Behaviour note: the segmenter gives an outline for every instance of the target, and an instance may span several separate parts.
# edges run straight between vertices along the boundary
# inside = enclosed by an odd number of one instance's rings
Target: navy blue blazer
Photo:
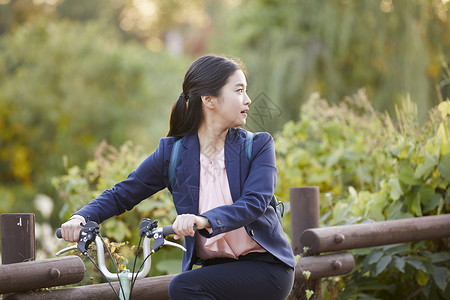
[[[201,215],[208,219],[212,229],[212,235],[205,230],[198,231],[194,237],[187,236],[184,238],[187,251],[183,254],[182,271],[189,270],[198,260],[194,249],[196,235],[201,234],[206,237],[210,237],[239,228],[244,226],[250,237],[262,247],[288,266],[294,268],[296,264],[293,253],[274,210],[269,203],[275,189],[278,170],[275,164],[275,152],[273,139],[269,134],[264,132],[255,134],[253,142],[251,161],[247,159],[244,149],[246,131],[242,129],[230,129],[225,139],[225,165],[233,204],[217,207]],[[160,190],[168,187],[172,194],[175,207],[178,214],[198,214],[200,163],[200,147],[197,134],[186,135],[182,140],[175,171],[174,186],[170,188],[168,173],[170,157],[175,137],[162,138],[155,152],[146,158],[137,169],[131,172],[126,180],[119,182],[112,189],[107,190],[76,213],[99,223],[111,217],[132,209],[137,204]]]

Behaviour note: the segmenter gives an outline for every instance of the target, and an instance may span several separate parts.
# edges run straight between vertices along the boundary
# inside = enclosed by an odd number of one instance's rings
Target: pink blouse
[[[224,159],[224,149],[211,159],[200,153],[200,179],[199,202],[199,215],[218,206],[233,204],[228,182]],[[265,250],[254,241],[249,236],[246,232],[244,226],[235,230],[228,232],[209,238],[198,235],[196,242],[197,255],[203,259],[207,259],[221,257],[237,258],[242,255],[252,252],[265,252]]]

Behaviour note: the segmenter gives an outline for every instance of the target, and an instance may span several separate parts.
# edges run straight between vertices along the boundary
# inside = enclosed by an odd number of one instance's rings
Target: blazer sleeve
[[[252,152],[252,158],[249,173],[242,186],[242,192],[240,198],[231,205],[221,206],[201,214],[208,219],[212,228],[212,234],[204,229],[198,232],[206,237],[210,237],[239,228],[243,226],[247,225],[261,217],[265,212],[275,191],[277,174],[278,172],[275,161],[275,150],[273,138],[267,133],[258,133],[255,137]],[[241,160],[247,160],[244,153],[241,156]]]
[[[131,172],[126,179],[116,184],[110,189],[106,190],[100,195],[74,214],[82,215],[85,219],[88,215],[91,220],[100,223],[113,216],[121,214],[127,210],[131,210],[134,206],[138,204],[143,200],[166,187],[167,181],[164,168],[165,164],[164,155],[165,146],[164,139],[161,139],[159,145],[156,150],[141,163],[138,168]]]

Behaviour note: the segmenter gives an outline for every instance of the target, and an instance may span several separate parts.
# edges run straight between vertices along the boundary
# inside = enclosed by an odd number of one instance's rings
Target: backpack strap
[[[178,158],[179,149],[181,144],[181,140],[183,139],[180,139],[174,142],[171,154],[169,165],[169,182],[172,189],[174,186],[175,171]]]
[[[245,143],[245,153],[248,160],[251,161],[252,149],[254,133],[247,131],[247,133]]]
[[[282,218],[284,214],[284,203],[276,199],[275,195],[273,195],[270,201],[270,204],[274,209],[276,213],[280,223],[282,223]],[[247,131],[247,133],[245,141],[245,153],[247,158],[251,163],[252,149],[254,133]]]

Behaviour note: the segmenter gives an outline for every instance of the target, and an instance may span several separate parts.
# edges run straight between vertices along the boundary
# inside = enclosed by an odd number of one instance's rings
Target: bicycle
[[[99,232],[99,225],[95,222],[88,219],[85,225],[81,225],[80,238],[77,244],[63,249],[57,252],[56,257],[66,252],[78,249],[81,253],[87,257],[100,272],[112,288],[117,298],[121,300],[127,300],[131,299],[133,287],[137,279],[147,276],[151,267],[151,255],[165,246],[171,246],[179,248],[186,251],[184,247],[178,244],[164,239],[169,235],[175,234],[171,225],[166,225],[162,227],[158,227],[158,221],[145,218],[141,220],[140,229],[139,234],[140,238],[133,266],[132,272],[126,269],[119,273],[115,262],[103,238]],[[108,250],[109,255],[115,269],[116,273],[111,273],[108,269],[105,262],[104,247]],[[87,251],[89,247],[95,240],[97,248],[97,264],[92,258]],[[136,273],[135,270],[137,258],[142,241],[143,239],[143,253],[144,259]],[[111,280],[118,280],[120,288],[118,293],[112,285]],[[61,229],[57,228],[56,235],[58,238],[62,238]],[[149,246],[152,238],[154,241],[153,246]]]

